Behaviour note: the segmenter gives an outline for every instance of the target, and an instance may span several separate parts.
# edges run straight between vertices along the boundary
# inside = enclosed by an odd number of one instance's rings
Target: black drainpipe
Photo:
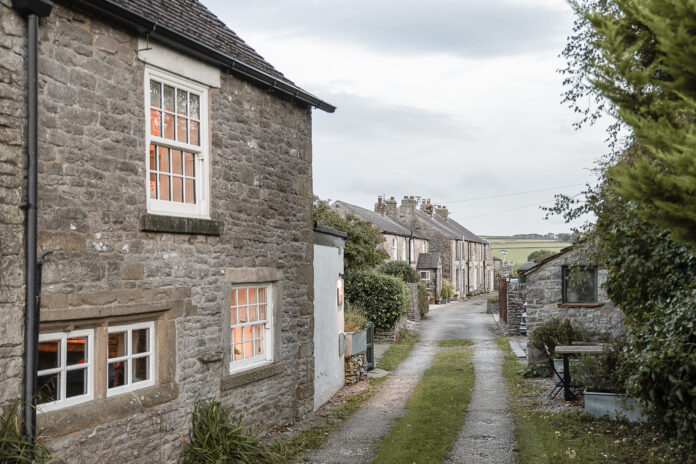
[[[37,151],[38,111],[38,18],[49,16],[54,2],[50,0],[13,0],[13,8],[27,16],[27,69],[28,73],[27,92],[27,203],[23,206],[26,210],[26,237],[25,324],[24,406],[24,430],[27,441],[34,444],[36,425],[35,393],[37,387],[38,341],[39,318],[38,295],[37,226]]]

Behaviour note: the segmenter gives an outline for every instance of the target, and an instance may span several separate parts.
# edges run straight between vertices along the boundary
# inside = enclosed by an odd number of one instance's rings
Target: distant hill
[[[534,251],[543,249],[557,252],[566,247],[571,245],[570,240],[560,240],[556,238],[547,238],[549,235],[533,234],[519,234],[512,236],[480,236],[491,243],[491,252],[492,256],[501,259],[505,258],[505,262],[511,264],[514,270],[527,260],[527,257]],[[560,235],[564,238],[567,235],[569,239],[571,234],[553,234]],[[507,256],[503,257],[502,252],[507,251]]]

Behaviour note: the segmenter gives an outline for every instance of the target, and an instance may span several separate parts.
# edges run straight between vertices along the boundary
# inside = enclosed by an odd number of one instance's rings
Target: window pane
[[[187,119],[179,116],[178,115],[176,119],[177,123],[177,131],[176,140],[183,142],[188,143],[187,136]]]
[[[159,197],[160,200],[170,200],[169,177],[165,175],[159,175],[159,190],[160,188]]]
[[[232,352],[232,356],[234,361],[240,360],[243,359],[242,346],[242,344],[235,344],[233,347]]]
[[[191,204],[195,203],[195,181],[192,179],[186,179],[185,182],[185,202]]]
[[[126,355],[127,351],[126,344],[126,332],[117,332],[113,333],[109,333],[108,342],[108,357],[113,358],[120,357]]]
[[[60,341],[56,340],[57,341],[52,341],[40,342],[38,345],[38,370],[44,370],[59,367],[60,361]]]
[[[256,302],[256,295],[257,289],[255,288],[249,288],[248,291],[248,296],[249,304],[255,304]]]
[[[261,337],[262,327],[264,327],[260,324],[258,324],[253,326],[253,338],[256,339],[260,339]]]
[[[582,270],[573,269],[568,270],[567,285],[567,298],[568,302],[593,302],[595,298],[594,279],[594,273],[589,270]]]
[[[172,177],[172,200],[178,202],[183,202],[183,178],[179,177]]]
[[[247,304],[247,296],[246,289],[243,288],[238,290],[238,306],[242,306]]]
[[[87,394],[87,368],[72,370],[66,372],[66,398]]]
[[[199,105],[199,96],[194,94],[190,94],[189,100],[190,104],[190,110],[189,114],[191,118],[196,119],[200,119]]]
[[[253,326],[249,325],[243,327],[243,333],[244,341],[249,341],[253,339]]]
[[[249,322],[253,322],[258,320],[257,315],[257,309],[256,305],[249,307]]]
[[[156,174],[150,174],[150,198],[157,198],[156,178]]]
[[[238,343],[242,341],[242,328],[240,327],[235,327],[233,330],[233,338],[232,336],[233,343]]]
[[[174,95],[175,89],[172,87],[165,84],[164,87],[163,99],[164,105],[164,110],[174,112]]]
[[[150,110],[150,117],[151,118],[150,125],[150,131],[153,136],[161,136],[161,112],[156,110]]]
[[[169,155],[169,149],[162,147],[158,147],[159,156],[158,171],[163,172],[170,172]]]
[[[169,114],[164,112],[163,123],[163,132],[162,136],[168,139],[174,140],[174,132],[175,134],[174,125],[174,115]]]
[[[183,168],[182,163],[182,153],[180,150],[176,150],[172,149],[171,152],[171,159],[172,173],[176,174],[181,175],[183,174],[182,169]]]
[[[267,313],[266,315],[267,310],[267,306],[264,304],[263,304],[259,306],[259,320],[261,320],[263,321],[267,319]]]
[[[67,339],[67,365],[74,365],[84,363],[87,361],[87,337],[81,337],[77,338],[71,338]]]
[[[236,306],[236,292],[238,292],[234,289],[232,290],[231,291],[231,305],[232,307]]]
[[[57,374],[44,375],[38,376],[37,393],[37,404],[41,404],[58,400],[59,398],[59,394],[60,374],[56,373]]]
[[[249,341],[244,343],[244,359],[249,358],[253,356],[253,347],[252,342]]]
[[[246,307],[239,308],[237,313],[238,319],[238,323],[241,324],[248,322],[247,313],[247,307],[245,306]]]
[[[120,362],[109,363],[108,368],[108,388],[113,388],[121,386],[126,384],[126,369],[125,371],[126,361],[118,361]]]
[[[149,351],[149,329],[145,329],[132,330],[132,354],[144,353]]]
[[[190,141],[189,143],[193,145],[200,145],[199,134],[199,123],[194,121],[190,121],[189,123],[190,135]]]
[[[154,107],[161,107],[161,83],[153,80],[150,80],[150,105]]]
[[[262,334],[259,340],[255,342],[256,348],[256,355],[262,355],[264,352],[264,342]]]
[[[194,177],[195,175],[194,155],[191,153],[186,153],[185,151],[184,156],[184,174],[189,177]]]
[[[187,92],[179,89],[176,90],[177,98],[177,113],[186,116],[187,114]]]
[[[149,380],[149,367],[150,357],[148,356],[133,359],[133,364],[132,383]]]
[[[149,169],[152,170],[156,170],[156,155],[155,157],[156,150],[156,146],[152,144],[150,145],[149,164]]]
[[[261,303],[266,303],[267,301],[266,297],[267,299],[266,293],[267,295],[267,289],[265,288],[259,288],[258,291],[258,302]]]

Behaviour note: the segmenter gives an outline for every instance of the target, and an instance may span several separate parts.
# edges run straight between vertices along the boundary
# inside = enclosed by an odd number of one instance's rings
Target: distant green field
[[[502,251],[509,252],[505,258],[506,263],[511,263],[515,268],[527,261],[527,257],[534,251],[542,249],[549,250],[556,252],[572,244],[568,242],[562,242],[554,240],[532,239],[519,239],[496,237],[487,238],[481,237],[491,242],[491,253],[493,257],[503,259]]]

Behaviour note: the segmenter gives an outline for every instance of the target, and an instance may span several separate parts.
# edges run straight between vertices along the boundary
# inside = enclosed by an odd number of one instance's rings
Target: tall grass
[[[0,417],[0,463],[7,464],[22,464],[26,463],[43,464],[48,464],[56,462],[44,445],[39,442],[33,444],[26,440],[23,433],[23,425],[20,418],[19,406],[23,403],[17,399],[9,407],[6,414]]]

